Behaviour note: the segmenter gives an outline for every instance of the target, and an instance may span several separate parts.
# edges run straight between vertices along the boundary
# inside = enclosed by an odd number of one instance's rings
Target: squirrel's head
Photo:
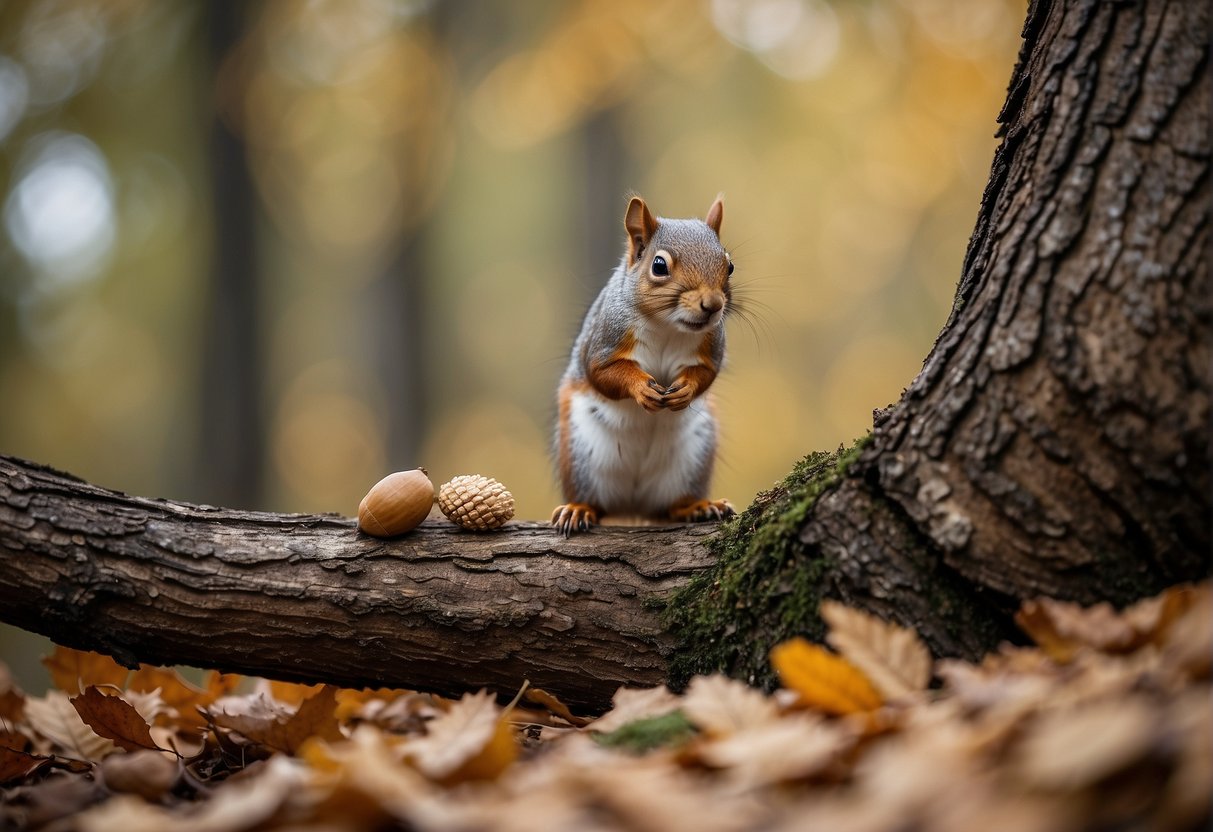
[[[718,324],[728,308],[731,297],[730,280],[733,268],[730,256],[721,243],[719,234],[723,216],[723,202],[719,196],[711,206],[704,220],[694,219],[674,220],[654,217],[641,197],[635,196],[629,203],[624,222],[628,235],[627,270],[636,282],[639,308],[648,317],[666,321],[687,332],[702,332]]]

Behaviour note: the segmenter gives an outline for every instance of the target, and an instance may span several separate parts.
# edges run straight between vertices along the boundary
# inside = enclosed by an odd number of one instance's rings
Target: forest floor
[[[238,830],[661,830],[958,830],[1181,830],[1208,828],[1213,777],[1213,713],[1209,678],[1213,653],[1213,593],[1207,584],[1174,589],[1123,611],[1043,600],[1025,604],[1016,618],[1036,647],[1005,645],[976,664],[931,658],[916,634],[839,605],[823,605],[831,650],[798,639],[777,646],[770,656],[783,687],[769,695],[723,676],[695,677],[683,694],[657,689],[619,689],[611,711],[594,720],[571,713],[554,696],[524,685],[508,706],[485,691],[453,701],[406,690],[347,690],[209,674],[200,687],[186,682],[176,671],[146,666],[130,672],[106,657],[59,648],[45,660],[58,689],[39,697],[24,695],[0,664],[0,829],[102,832],[234,832]]]

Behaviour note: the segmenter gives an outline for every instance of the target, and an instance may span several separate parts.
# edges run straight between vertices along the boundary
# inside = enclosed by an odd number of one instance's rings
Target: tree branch
[[[359,534],[352,519],[337,516],[247,512],[126,496],[19,459],[0,456],[0,619],[72,647],[109,653],[123,663],[185,664],[296,681],[324,681],[351,687],[402,687],[451,694],[484,687],[510,693],[527,680],[579,708],[601,709],[619,684],[652,685],[665,681],[672,640],[660,627],[660,602],[710,561],[703,543],[711,526],[600,529],[565,541],[542,524],[516,523],[499,533],[475,534],[432,519],[402,538],[386,541]]]

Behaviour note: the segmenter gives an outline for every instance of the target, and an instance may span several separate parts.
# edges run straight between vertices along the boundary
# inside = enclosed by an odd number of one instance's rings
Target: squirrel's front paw
[[[695,397],[696,390],[693,384],[685,382],[677,382],[666,390],[663,399],[664,406],[668,409],[674,411],[679,411],[687,408]]]
[[[650,412],[656,412],[666,407],[664,395],[666,390],[654,379],[650,377],[645,383],[638,384],[633,391],[633,398],[641,407]]]
[[[724,499],[711,500],[702,499],[689,502],[677,504],[668,511],[671,519],[680,522],[700,522],[726,519],[735,515],[735,510],[728,500]]]
[[[579,503],[568,503],[557,507],[553,513],[551,521],[557,532],[568,538],[574,531],[586,531],[593,525],[598,524],[598,510],[589,504]]]

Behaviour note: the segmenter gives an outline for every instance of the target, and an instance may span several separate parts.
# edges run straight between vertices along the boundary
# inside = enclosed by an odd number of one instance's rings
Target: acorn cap
[[[498,480],[477,475],[462,475],[454,478],[440,487],[438,498],[438,505],[443,514],[454,523],[473,531],[484,531],[500,528],[514,515],[514,497]]]

